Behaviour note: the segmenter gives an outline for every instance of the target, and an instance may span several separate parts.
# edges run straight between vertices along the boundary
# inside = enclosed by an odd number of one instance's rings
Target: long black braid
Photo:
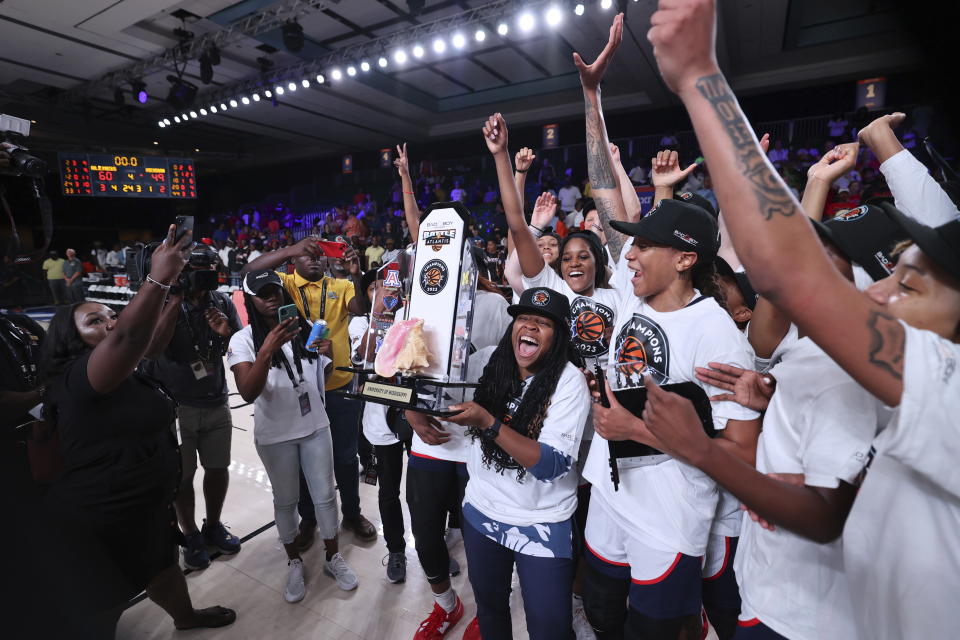
[[[503,425],[526,437],[537,440],[557,385],[567,362],[577,363],[577,355],[571,347],[570,326],[554,324],[554,334],[553,341],[543,359],[539,372],[535,375],[512,418]],[[506,416],[509,402],[522,395],[524,382],[520,376],[513,347],[513,330],[515,320],[508,327],[484,369],[474,396],[474,401],[494,416],[502,419]],[[518,482],[526,473],[526,469],[493,442],[481,438],[482,458],[487,468],[492,464],[497,472],[502,474],[505,469],[516,469]],[[469,432],[475,441],[488,425],[470,428]]]
[[[258,353],[270,329],[254,305],[253,298],[250,294],[244,292],[244,299],[246,311],[251,328],[254,347],[254,352]],[[319,354],[306,350],[306,343],[312,328],[302,315],[298,315],[298,321],[300,333],[299,339],[293,339],[290,343],[293,350],[295,363],[299,363],[304,358],[311,362],[315,362]],[[282,348],[273,355],[271,362],[272,367],[282,368],[284,358]],[[286,290],[282,288],[283,305],[293,304],[291,297]]]

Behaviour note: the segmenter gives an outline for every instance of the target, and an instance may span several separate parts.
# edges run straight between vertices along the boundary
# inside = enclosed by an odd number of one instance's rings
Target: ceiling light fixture
[[[199,111],[200,115],[202,116],[206,116],[208,113],[206,109],[205,108],[201,108]]]
[[[378,66],[382,68],[386,68],[388,65],[388,61],[386,57],[382,56],[380,56],[378,60]]]
[[[255,102],[259,102],[261,99],[260,95],[258,93],[254,93],[252,96],[252,100]]]
[[[231,99],[229,102],[230,107],[233,108],[237,108],[238,104],[236,100],[235,99]]]
[[[485,30],[481,29],[477,29],[474,36],[476,41],[479,42],[483,42],[486,38],[486,34]]]
[[[446,42],[441,38],[436,38],[432,44],[433,51],[438,54],[444,53],[446,49]]]
[[[318,84],[323,84],[325,81],[325,77],[321,74],[316,75],[316,80]]]
[[[394,60],[399,64],[404,64],[407,60],[407,55],[404,50],[400,49],[394,53]]]
[[[355,66],[351,65],[347,67],[347,74],[352,77],[356,75],[357,72]]]
[[[502,22],[498,25],[497,30],[498,34],[502,36],[506,36],[509,31],[509,26],[504,22]]]
[[[287,87],[289,91],[294,92],[297,90],[297,85],[296,83],[292,81],[288,83]]]
[[[244,105],[249,105],[250,103],[250,101],[248,97],[244,96],[245,97],[242,97],[240,102]]]
[[[466,44],[466,39],[463,34],[458,32],[453,35],[451,39],[453,46],[457,49],[463,49]]]
[[[342,72],[338,69],[336,68],[331,71],[331,76],[333,80],[338,81],[343,78],[342,77]]]
[[[582,16],[585,12],[585,8],[583,3],[577,3],[574,9],[574,13],[578,16]]]
[[[412,52],[414,57],[418,58],[422,58],[424,54],[424,48],[418,44],[413,47]]]
[[[284,93],[284,89],[283,87],[279,85],[275,87],[274,91],[276,95],[283,95]]]
[[[536,22],[534,15],[528,11],[523,12],[518,19],[518,25],[521,31],[527,32],[531,31],[534,27]]]
[[[554,5],[548,8],[545,14],[545,19],[548,25],[554,27],[560,24],[562,20],[563,15],[561,11],[558,7]]]
[[[301,86],[304,88],[309,88],[310,85],[310,81],[308,79],[304,78],[301,82]]]
[[[364,60],[363,62],[362,60],[360,67],[363,72],[369,72],[371,68],[371,67],[368,61]]]
[[[214,114],[216,114],[218,111],[217,107],[213,105],[211,105],[210,108],[210,112]]]

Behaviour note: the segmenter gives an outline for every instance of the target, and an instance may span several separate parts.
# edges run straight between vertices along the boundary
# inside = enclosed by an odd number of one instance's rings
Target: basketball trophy
[[[694,382],[669,383],[669,348],[667,339],[659,325],[642,315],[636,313],[627,324],[623,326],[612,346],[607,379],[608,386],[619,402],[634,416],[642,417],[647,395],[643,380],[644,376],[650,375],[663,390],[688,398],[692,402],[703,427],[708,436],[715,437],[716,431],[713,423],[711,403],[704,389]],[[621,469],[655,465],[670,460],[670,456],[648,445],[631,440],[612,441],[608,442],[611,478],[615,491],[619,486]],[[601,402],[608,402],[601,388]]]
[[[356,374],[352,389],[343,394],[368,401],[439,416],[454,415],[444,407],[464,401],[466,390],[478,385],[466,382],[478,272],[465,232],[470,219],[469,211],[460,202],[432,204],[421,216],[417,241],[412,254],[401,254],[394,270],[387,269],[382,288],[385,303],[380,305],[374,300],[374,309],[385,306],[387,297],[398,299],[393,318],[371,312],[369,329],[375,336],[373,363],[366,355],[361,366],[342,368]]]

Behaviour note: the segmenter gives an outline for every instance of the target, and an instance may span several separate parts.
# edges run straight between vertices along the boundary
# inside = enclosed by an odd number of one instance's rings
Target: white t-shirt
[[[561,210],[565,212],[569,212],[574,210],[576,201],[577,199],[583,197],[578,187],[571,185],[560,188],[558,192],[558,198]]]
[[[783,360],[770,371],[777,380],[777,387],[766,412],[757,450],[757,469],[762,473],[803,473],[808,486],[835,489],[843,482],[853,485],[868,460],[870,446],[877,429],[880,402],[851,378],[848,374],[808,338],[803,338],[784,354]],[[823,638],[856,638],[858,634],[842,559],[843,547],[839,539],[827,544],[819,544],[778,527],[771,532],[745,517],[734,565],[741,595],[747,608],[767,626],[783,636],[798,640],[819,640]]]
[[[453,423],[440,420],[441,427],[452,437],[442,444],[433,445],[425,444],[414,430],[412,439],[411,453],[418,456],[441,460],[466,463],[468,459],[471,446],[471,437],[466,434],[467,428]],[[495,351],[495,347],[489,347],[477,351],[469,356],[466,382],[478,382],[491,355]],[[473,389],[466,390],[464,402],[473,398]]]
[[[579,229],[584,220],[584,212],[574,210],[569,213],[564,220],[564,223],[569,230]]]
[[[478,440],[471,445],[468,466],[470,481],[467,485],[464,502],[472,505],[488,517],[501,522],[522,526],[553,522],[561,522],[571,517],[577,506],[577,475],[575,465],[565,474],[550,481],[541,481],[528,473],[518,482],[515,471],[507,469],[500,473],[483,463],[481,446]],[[591,400],[584,376],[573,364],[567,363],[554,391],[538,440],[543,443],[576,460],[585,421],[590,410]],[[524,389],[528,388],[532,377]]]
[[[361,421],[363,433],[372,446],[385,446],[397,444],[399,441],[387,425],[387,405],[370,402],[365,402]],[[352,316],[348,325],[348,331],[351,347],[351,361],[359,364],[363,360],[358,354],[362,339],[369,325],[369,320],[367,316]]]
[[[894,199],[895,206],[905,214],[926,225],[935,227],[960,217],[960,211],[940,185],[933,179],[925,165],[921,162],[908,150],[904,149],[886,160],[879,167],[886,180]]]
[[[478,350],[491,346],[496,346],[499,342],[510,323],[512,319],[507,312],[509,304],[502,295],[484,290],[477,290],[476,294],[471,339],[471,343]]]
[[[888,425],[873,442],[876,453],[845,526],[843,538],[844,560],[858,623],[875,640],[946,638],[957,637],[956,612],[960,587],[960,396],[960,346],[929,332],[905,326],[906,338],[904,350],[903,395]]]
[[[274,444],[308,436],[320,429],[329,428],[329,420],[325,410],[322,381],[318,381],[318,366],[322,369],[330,360],[324,356],[320,356],[320,365],[302,358],[303,382],[298,381],[292,347],[289,342],[282,346],[282,353],[290,365],[297,387],[291,381],[285,367],[270,367],[263,390],[254,403],[254,436],[256,444],[265,445]],[[244,362],[254,363],[256,359],[252,334],[252,327],[248,325],[233,335],[230,341],[227,356],[228,367]],[[308,395],[310,412],[302,416],[300,398],[304,392]]]
[[[622,290],[615,312],[615,323],[607,372],[609,390],[632,387],[641,382],[640,370],[650,371],[659,384],[693,382],[703,388],[709,398],[723,391],[696,380],[695,367],[716,361],[749,369],[752,363],[730,316],[710,297],[676,311],[661,314],[648,306],[645,300],[634,295],[631,287]],[[609,471],[609,448],[606,440],[597,434],[593,440],[583,474],[593,485],[592,490],[623,518],[627,529],[647,546],[693,556],[703,556],[718,504],[717,484],[700,470],[673,459],[654,465],[619,469],[619,490],[614,490]],[[728,420],[750,420],[759,417],[756,412],[732,402],[712,402],[714,428],[723,430]],[[616,363],[621,360],[638,364],[618,367]],[[618,266],[618,272],[628,270],[624,262]],[[695,290],[693,301],[701,296]]]
[[[546,264],[542,271],[532,278],[522,277],[523,288],[546,287],[566,296],[570,304],[572,321],[573,343],[587,359],[588,366],[593,366],[593,358],[597,358],[602,369],[606,367],[609,349],[609,334],[613,326],[614,312],[619,296],[614,289],[595,288],[592,296],[583,296],[575,293],[562,277]]]

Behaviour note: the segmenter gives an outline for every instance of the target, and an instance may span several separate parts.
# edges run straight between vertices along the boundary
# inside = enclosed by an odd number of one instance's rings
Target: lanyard
[[[213,347],[215,343],[214,332],[209,330],[207,332],[207,346],[205,356],[201,354],[200,348],[198,344],[198,340],[191,325],[189,311],[184,300],[181,303],[181,311],[191,343],[197,356],[200,360],[205,362],[209,361],[213,351]],[[208,298],[211,302],[213,307],[217,306],[213,302],[208,292]]]
[[[277,354],[280,358],[286,372],[294,388],[299,390],[299,386],[305,382],[303,371],[302,361],[294,355],[295,364],[299,378],[299,382],[296,381],[291,367],[283,352],[282,348]]]
[[[325,310],[327,298],[327,277],[324,275],[321,294],[321,300],[318,320],[325,319]],[[301,299],[304,309],[305,315],[309,321],[311,317],[311,311],[308,298],[305,292],[306,285],[299,287]]]

